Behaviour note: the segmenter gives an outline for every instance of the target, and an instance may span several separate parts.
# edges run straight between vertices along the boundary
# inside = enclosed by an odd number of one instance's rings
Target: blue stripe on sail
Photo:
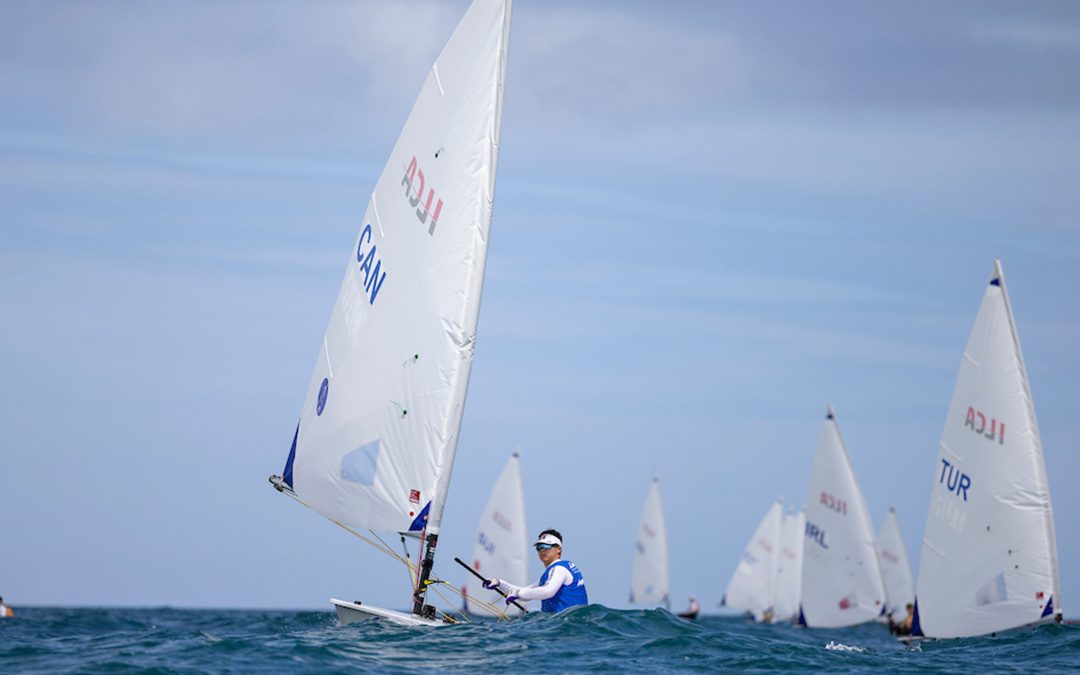
[[[996,277],[990,281],[990,285],[995,286],[999,286],[1000,288],[1001,283],[1000,278]]]
[[[290,488],[293,488],[293,466],[295,458],[296,448],[298,438],[299,422],[298,422],[293,441],[282,476],[285,483],[289,485]]]
[[[415,518],[409,528],[409,531],[422,531],[426,525],[431,502],[429,501],[422,510]]]
[[[925,637],[925,636],[921,628],[919,614],[917,597],[914,604],[913,618],[910,635],[914,637]]]
[[[1053,596],[1051,596],[1048,601],[1042,613],[1040,618],[1045,618],[1053,614]]]
[[[800,605],[798,618],[797,625],[803,626],[807,626],[807,624],[803,610],[802,606]]]

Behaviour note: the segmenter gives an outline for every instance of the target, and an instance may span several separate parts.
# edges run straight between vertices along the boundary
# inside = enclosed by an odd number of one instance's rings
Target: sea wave
[[[535,613],[509,621],[482,620],[432,630],[374,621],[340,626],[332,612],[147,609],[20,608],[15,618],[0,621],[0,665],[5,672],[36,673],[77,672],[287,672],[311,673],[372,671],[396,673],[518,670],[539,668],[558,672],[643,670],[662,672],[753,670],[784,672],[810,670],[837,672],[888,671],[970,672],[973,663],[986,670],[1023,670],[1038,662],[1040,669],[1072,671],[1080,670],[1080,625],[1045,626],[992,638],[977,638],[926,643],[919,652],[901,645],[879,624],[832,630],[798,628],[787,625],[760,625],[739,617],[708,616],[691,623],[662,610],[616,610],[592,604],[553,616]]]

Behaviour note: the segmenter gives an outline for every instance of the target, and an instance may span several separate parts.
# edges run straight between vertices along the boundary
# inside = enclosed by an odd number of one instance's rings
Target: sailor
[[[914,606],[911,602],[907,603],[905,608],[907,613],[900,625],[900,635],[910,635],[913,627],[914,611]]]
[[[904,636],[910,635],[912,629],[914,614],[914,607],[913,603],[907,603],[906,608],[907,614],[903,620],[898,623],[893,621],[890,614],[888,617],[888,621],[890,633],[895,635]]]
[[[700,611],[700,606],[695,596],[690,596],[687,610],[678,614],[679,617],[694,620],[698,615]]]
[[[540,533],[534,546],[545,569],[538,583],[525,587],[519,587],[497,578],[489,579],[484,582],[484,588],[497,589],[507,595],[506,601],[508,605],[517,600],[541,600],[541,611],[546,612],[558,612],[574,606],[589,604],[584,580],[580,571],[574,563],[561,559],[562,549],[562,536],[557,530],[547,529]]]
[[[14,612],[4,602],[2,597],[0,597],[0,618],[14,617]]]

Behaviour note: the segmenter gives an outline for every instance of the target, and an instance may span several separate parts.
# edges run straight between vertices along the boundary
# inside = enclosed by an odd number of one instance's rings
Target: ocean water
[[[1061,672],[1080,672],[1080,625],[1049,625],[996,637],[933,642],[912,650],[898,643],[878,624],[828,631],[757,625],[741,618],[709,617],[690,623],[661,610],[614,610],[594,605],[551,616],[533,614],[508,622],[481,621],[436,629],[408,628],[376,621],[340,626],[332,612],[152,609],[16,608],[17,617],[0,621],[0,673],[270,672],[315,673],[372,671],[386,673],[542,670],[550,672],[610,672],[627,670],[657,672],[752,670],[785,672],[802,671]]]

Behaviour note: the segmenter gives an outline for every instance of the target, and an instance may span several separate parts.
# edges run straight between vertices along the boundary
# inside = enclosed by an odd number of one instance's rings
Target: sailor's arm
[[[549,573],[547,582],[542,586],[535,584],[525,587],[519,587],[500,580],[499,589],[508,596],[513,595],[522,600],[544,600],[553,597],[561,587],[572,582],[572,574],[564,566],[558,566]]]

